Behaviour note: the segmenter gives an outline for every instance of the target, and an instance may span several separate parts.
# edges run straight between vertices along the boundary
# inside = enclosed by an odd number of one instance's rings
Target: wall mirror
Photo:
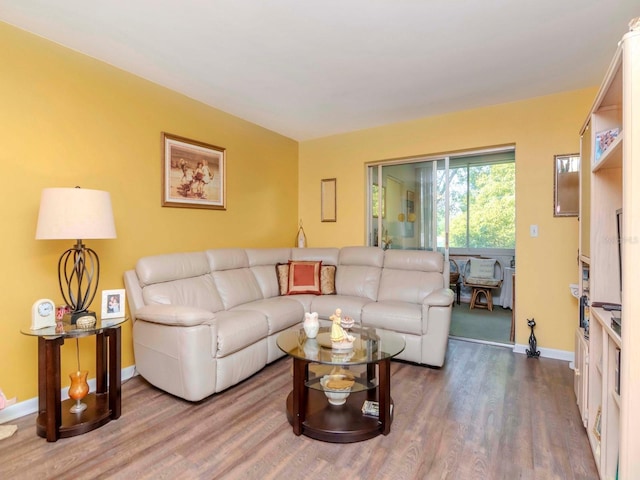
[[[573,216],[578,216],[579,210],[579,192],[580,158],[579,154],[554,155],[554,216],[558,217]]]

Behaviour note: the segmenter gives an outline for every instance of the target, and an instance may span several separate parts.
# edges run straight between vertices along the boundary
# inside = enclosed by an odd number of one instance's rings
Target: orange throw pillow
[[[321,295],[321,291],[320,280],[321,262],[309,261],[289,261],[288,289],[287,295],[298,294],[310,294]]]

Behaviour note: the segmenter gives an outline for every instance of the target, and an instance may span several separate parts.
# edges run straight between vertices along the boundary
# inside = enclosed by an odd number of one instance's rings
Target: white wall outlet
[[[538,237],[538,225],[530,225],[530,236],[536,238],[534,237]]]

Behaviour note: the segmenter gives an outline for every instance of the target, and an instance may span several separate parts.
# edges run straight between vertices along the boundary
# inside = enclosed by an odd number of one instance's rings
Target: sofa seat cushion
[[[258,312],[266,318],[267,330],[268,335],[272,335],[301,322],[304,318],[304,309],[302,303],[287,297],[275,297],[252,302],[238,306],[231,310],[232,312],[253,311]]]
[[[217,346],[215,354],[217,358],[221,358],[243,349],[265,338],[268,332],[268,324],[264,315],[257,311],[246,310],[244,311],[228,311],[218,312],[216,316],[218,329]]]
[[[362,318],[362,322],[363,326],[380,328],[393,331],[418,335],[422,335],[422,306],[416,304],[398,301],[385,301],[381,302],[369,303],[363,307]]]
[[[312,299],[309,311],[318,313],[320,318],[327,319],[334,314],[336,309],[339,308],[342,310],[342,315],[351,317],[356,321],[361,321],[361,314],[363,306],[373,302],[371,299],[355,296],[337,295],[317,296]]]

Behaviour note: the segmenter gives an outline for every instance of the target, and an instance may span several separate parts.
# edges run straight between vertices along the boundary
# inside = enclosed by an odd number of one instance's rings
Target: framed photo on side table
[[[196,208],[226,210],[226,180],[225,149],[220,147],[188,139],[163,132],[162,137],[163,146],[162,165],[162,207],[169,207]]]
[[[102,297],[101,318],[104,319],[124,317],[125,307],[125,289],[119,289],[115,290],[102,290]]]

